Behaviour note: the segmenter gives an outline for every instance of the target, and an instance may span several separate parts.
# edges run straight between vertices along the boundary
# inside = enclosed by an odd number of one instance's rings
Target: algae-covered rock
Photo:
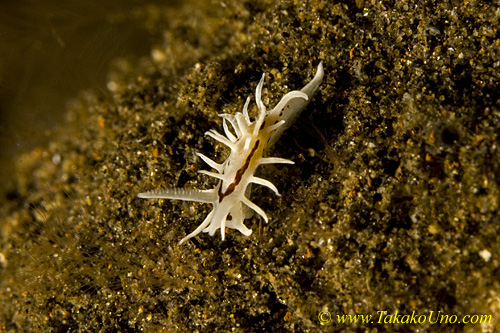
[[[400,2],[360,1],[339,3],[321,1],[195,1],[169,10],[153,5],[141,14],[150,25],[164,30],[162,43],[152,47],[151,56],[136,62],[121,60],[112,71],[107,86],[110,94],[86,93],[67,109],[68,124],[50,142],[18,158],[14,186],[2,191],[0,254],[0,331],[201,331],[273,332],[364,331],[490,331],[499,330],[500,176],[500,64],[499,5],[475,1],[458,4],[434,1]],[[272,147],[270,155],[295,160],[295,165],[262,166],[260,173],[279,188],[281,197],[260,186],[253,186],[252,198],[271,218],[267,225],[257,215],[245,221],[253,233],[249,238],[228,228],[225,241],[202,233],[179,247],[178,241],[192,231],[211,209],[207,204],[137,198],[138,192],[163,187],[212,188],[209,178],[196,172],[205,167],[195,153],[200,152],[220,162],[228,154],[225,147],[204,136],[206,130],[223,128],[218,114],[240,112],[247,96],[252,96],[263,71],[267,76],[262,99],[271,107],[288,91],[300,88],[311,79],[320,60],[325,66],[325,80],[297,123]]]

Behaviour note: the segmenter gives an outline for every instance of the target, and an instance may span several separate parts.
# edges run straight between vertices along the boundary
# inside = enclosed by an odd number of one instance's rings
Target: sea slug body
[[[277,188],[270,181],[253,176],[255,172],[260,165],[277,163],[294,164],[291,160],[275,157],[264,157],[266,150],[275,143],[284,131],[292,125],[306,106],[322,82],[324,74],[322,62],[320,63],[313,79],[299,91],[292,91],[286,94],[272,110],[267,111],[261,99],[261,94],[265,75],[264,73],[256,89],[256,102],[258,109],[258,118],[251,122],[248,112],[250,97],[246,101],[242,111],[235,114],[221,114],[225,136],[214,130],[210,130],[205,134],[230,148],[230,155],[224,162],[219,164],[203,154],[197,153],[200,158],[217,172],[202,170],[198,172],[220,180],[214,189],[207,190],[176,188],[171,188],[139,193],[137,197],[149,199],[157,198],[192,201],[212,204],[212,209],[203,222],[192,232],[179,242],[179,245],[202,232],[207,232],[212,236],[220,227],[221,233],[221,239],[225,240],[225,227],[236,229],[246,236],[251,235],[252,231],[243,224],[244,219],[251,216],[249,208],[257,213],[267,222],[268,218],[265,212],[247,197],[251,191],[251,183],[268,187],[279,196]]]

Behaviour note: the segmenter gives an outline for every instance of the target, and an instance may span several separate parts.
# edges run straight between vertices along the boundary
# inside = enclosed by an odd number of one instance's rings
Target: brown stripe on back
[[[227,196],[233,192],[238,184],[239,184],[241,180],[243,175],[248,168],[249,165],[252,157],[255,152],[259,146],[260,140],[257,140],[255,144],[245,161],[245,163],[237,172],[234,180],[228,187],[224,193],[221,192],[221,188],[220,187],[218,193],[219,199],[219,203],[222,201],[225,196]]]

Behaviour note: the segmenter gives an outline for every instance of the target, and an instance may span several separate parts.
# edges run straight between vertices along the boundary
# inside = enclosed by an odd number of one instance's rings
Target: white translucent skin
[[[291,160],[275,157],[263,157],[266,150],[279,139],[284,130],[292,125],[306,106],[322,82],[324,73],[321,62],[313,79],[299,91],[292,91],[286,94],[272,110],[267,111],[261,99],[261,94],[265,75],[263,75],[256,89],[256,102],[259,112],[257,119],[251,121],[248,113],[249,97],[244,105],[243,112],[239,112],[234,115],[226,114],[219,115],[223,120],[223,127],[225,136],[214,130],[210,130],[205,134],[230,148],[230,156],[222,163],[217,163],[201,153],[196,154],[216,172],[201,170],[199,172],[220,180],[214,189],[207,190],[172,188],[139,193],[137,197],[149,199],[155,198],[192,201],[212,204],[212,210],[198,227],[178,243],[181,244],[203,231],[212,236],[219,228],[221,232],[221,239],[225,240],[225,227],[236,229],[246,236],[251,235],[252,231],[243,224],[244,219],[249,217],[248,208],[257,213],[267,222],[268,218],[265,212],[247,198],[251,188],[252,183],[267,187],[279,196],[278,190],[270,181],[253,176],[259,165],[280,163],[289,164],[295,164]]]

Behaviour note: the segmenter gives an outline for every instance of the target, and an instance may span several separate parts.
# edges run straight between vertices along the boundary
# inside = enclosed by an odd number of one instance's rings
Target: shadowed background
[[[148,10],[149,5],[159,1],[124,0],[84,1],[72,0],[63,2],[54,0],[30,1],[5,1],[0,7],[0,147],[0,181],[8,180],[13,168],[13,156],[46,143],[52,132],[62,123],[66,103],[80,91],[87,89],[97,90],[106,93],[106,78],[111,61],[118,57],[133,58],[148,54],[153,44],[162,34],[146,22],[143,13]],[[161,2],[169,6],[174,5],[175,1]]]

